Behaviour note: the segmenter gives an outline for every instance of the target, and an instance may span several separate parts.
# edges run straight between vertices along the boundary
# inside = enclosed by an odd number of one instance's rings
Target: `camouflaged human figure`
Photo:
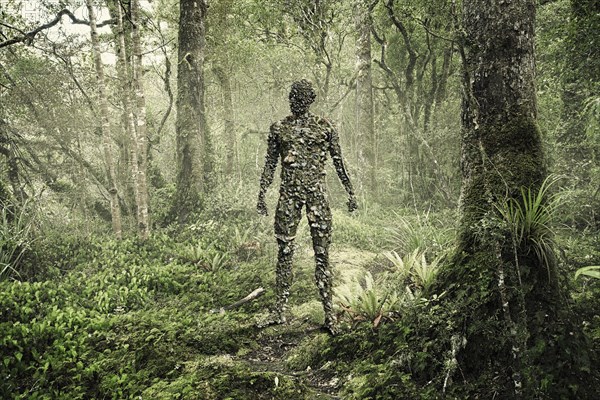
[[[325,313],[325,328],[333,335],[335,322],[332,299],[332,275],[328,257],[328,251],[331,240],[331,227],[332,217],[325,190],[325,165],[327,154],[331,155],[337,173],[349,196],[348,207],[350,213],[357,208],[352,186],[344,165],[337,132],[329,121],[308,111],[316,96],[311,83],[304,79],[293,84],[289,96],[291,115],[273,124],[270,129],[265,166],[261,178],[257,209],[260,214],[267,215],[266,205],[264,200],[265,192],[272,182],[279,157],[282,162],[280,195],[275,217],[275,233],[279,248],[276,272],[276,292],[277,298],[273,318],[265,324],[285,323],[285,311],[292,280],[292,261],[294,250],[294,242],[303,207],[305,207],[311,233],[316,264],[315,276]]]

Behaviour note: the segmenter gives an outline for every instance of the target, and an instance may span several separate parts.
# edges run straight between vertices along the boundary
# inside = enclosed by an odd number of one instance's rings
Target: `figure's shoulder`
[[[311,114],[311,118],[316,122],[316,124],[324,128],[329,129],[335,129],[333,122],[329,119],[325,117],[319,115]]]
[[[278,132],[284,127],[291,124],[293,118],[292,116],[288,116],[286,117],[273,123],[270,128],[272,130],[270,131],[274,131]]]

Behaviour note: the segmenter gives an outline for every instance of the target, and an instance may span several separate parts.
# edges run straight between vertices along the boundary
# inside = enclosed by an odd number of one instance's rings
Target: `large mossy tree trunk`
[[[441,273],[439,281],[446,292],[454,327],[462,338],[456,361],[467,388],[480,395],[501,398],[536,398],[543,393],[574,395],[566,382],[572,382],[578,378],[573,354],[568,355],[575,345],[566,332],[563,302],[559,289],[557,271],[552,255],[535,247],[542,239],[549,243],[551,238],[526,237],[522,240],[511,232],[497,210],[508,200],[522,204],[521,188],[527,188],[536,194],[547,176],[540,134],[536,121],[534,38],[535,0],[464,0],[463,5],[463,21],[464,33],[461,49],[464,67],[461,168],[462,172],[461,213],[457,255],[452,266]],[[544,381],[551,384],[544,389]]]
[[[176,190],[174,205],[175,215],[179,223],[185,223],[191,213],[199,204],[201,194],[207,191],[212,166],[211,157],[211,147],[205,113],[204,94],[205,23],[206,14],[208,6],[205,0],[180,0],[180,19],[179,23],[177,85],[176,152],[177,167]]]

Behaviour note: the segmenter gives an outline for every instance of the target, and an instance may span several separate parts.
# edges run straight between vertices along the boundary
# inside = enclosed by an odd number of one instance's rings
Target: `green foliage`
[[[4,280],[8,277],[20,277],[21,262],[26,252],[31,250],[34,239],[32,231],[34,221],[31,215],[32,210],[28,202],[23,206],[19,207],[10,204],[0,203],[0,280]]]
[[[450,250],[456,235],[456,225],[450,222],[456,217],[453,211],[449,211],[444,213],[418,215],[414,217],[402,216],[396,214],[394,220],[395,226],[387,229],[389,233],[388,242],[399,254],[410,254],[419,249],[428,249],[433,255],[440,255]]]
[[[382,320],[391,319],[400,302],[401,298],[395,290],[383,288],[381,283],[376,283],[369,271],[364,277],[364,286],[355,280],[352,285],[344,286],[336,291],[336,295],[343,310],[353,323],[364,321],[371,322],[375,328],[378,326]]]
[[[416,248],[410,253],[401,258],[395,250],[384,252],[384,255],[392,264],[394,271],[398,274],[401,281],[408,282],[408,286],[416,290],[420,291],[429,289],[439,269],[442,258],[440,257],[434,259],[430,262],[427,261],[426,252]]]
[[[554,257],[555,241],[554,243],[556,217],[558,209],[564,204],[559,194],[549,191],[559,178],[550,175],[543,182],[538,190],[533,192],[531,188],[521,188],[521,199],[510,198],[495,206],[506,225],[516,251],[532,248],[539,262],[549,269]]]
[[[314,337],[307,337],[301,341],[301,342],[291,353],[285,360],[285,365],[295,371],[305,371],[309,368],[312,368],[320,364],[321,359],[321,355],[324,349],[328,348],[329,342],[327,334],[322,333]]]
[[[600,279],[600,266],[590,266],[586,267],[583,267],[577,270],[575,274],[575,279],[582,275],[585,275],[593,278]]]
[[[586,128],[586,132],[589,139],[595,141],[596,144],[598,144],[600,140],[600,96],[596,95],[595,96],[591,96],[584,100],[583,108],[582,112],[583,116],[587,121]]]
[[[235,353],[243,346],[252,346],[253,320],[243,313],[212,314],[209,310],[236,300],[242,293],[265,285],[257,271],[263,268],[262,264],[247,265],[235,273],[222,265],[207,269],[180,260],[179,250],[192,243],[179,243],[166,236],[157,235],[145,242],[129,239],[119,241],[100,237],[88,241],[79,239],[47,239],[36,244],[36,252],[44,252],[38,258],[43,270],[52,272],[38,275],[39,282],[0,281],[0,341],[2,369],[9,372],[0,383],[0,398],[129,398],[141,395],[144,390],[159,381],[168,382],[188,379],[182,366],[199,355]],[[220,393],[226,393],[226,388],[220,388]]]
[[[364,211],[357,211],[354,215],[350,215],[345,211],[337,209],[332,209],[333,219],[333,239],[334,243],[342,243],[366,250],[378,250],[385,245],[387,237],[385,230],[381,229],[382,224],[384,226],[388,225],[387,221],[387,217],[384,212],[379,213],[376,209]]]

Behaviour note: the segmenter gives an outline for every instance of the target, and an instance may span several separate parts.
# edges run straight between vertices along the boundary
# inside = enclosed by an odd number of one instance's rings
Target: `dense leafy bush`
[[[263,284],[264,277],[256,273],[259,266],[254,264],[236,265],[225,263],[220,268],[206,269],[187,259],[182,251],[188,244],[178,242],[165,236],[158,236],[146,242],[129,239],[117,241],[100,237],[89,241],[79,239],[62,241],[49,238],[39,244],[37,262],[43,262],[43,270],[33,282],[8,281],[0,282],[0,361],[2,365],[0,398],[110,398],[119,399],[137,396],[158,381],[176,379],[184,372],[182,365],[197,356],[237,352],[241,346],[251,346],[254,320],[243,313],[214,314],[209,310],[227,304]]]

